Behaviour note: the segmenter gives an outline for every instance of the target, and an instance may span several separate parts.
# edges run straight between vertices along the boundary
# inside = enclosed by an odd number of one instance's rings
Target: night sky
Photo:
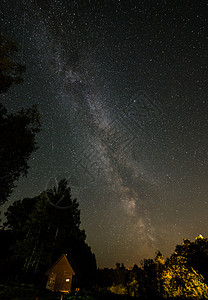
[[[1,23],[2,33],[18,43],[19,49],[16,59],[26,66],[23,83],[11,87],[7,94],[1,95],[3,103],[11,113],[38,103],[41,114],[42,130],[37,138],[39,150],[32,154],[29,163],[31,167],[27,178],[20,179],[14,192],[7,205],[20,198],[36,196],[45,189],[53,186],[63,177],[67,178],[72,189],[72,195],[78,198],[81,211],[81,226],[85,229],[88,242],[96,256],[98,266],[105,267],[115,266],[116,262],[122,262],[127,266],[140,263],[141,259],[153,257],[155,251],[160,250],[165,256],[169,256],[177,243],[181,243],[184,238],[194,239],[199,233],[207,238],[208,218],[208,75],[207,63],[208,59],[206,1],[191,1],[105,0],[72,1],[4,0],[1,4]]]

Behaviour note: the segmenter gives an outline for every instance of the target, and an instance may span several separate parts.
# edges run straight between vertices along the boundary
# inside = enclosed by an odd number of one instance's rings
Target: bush
[[[110,287],[110,291],[113,293],[120,295],[127,295],[127,288],[121,284],[117,285],[114,285]]]

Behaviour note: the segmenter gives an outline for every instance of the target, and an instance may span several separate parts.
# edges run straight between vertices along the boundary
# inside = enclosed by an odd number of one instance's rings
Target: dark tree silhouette
[[[28,109],[23,109],[19,112],[15,114],[8,114],[5,108],[0,104],[0,205],[7,201],[8,198],[11,194],[15,185],[15,181],[18,180],[21,175],[26,175],[28,171],[28,160],[33,152],[37,149],[35,138],[36,134],[40,131],[40,119],[36,105]]]
[[[16,84],[22,82],[22,75],[25,70],[25,66],[23,66],[11,58],[18,50],[18,48],[16,44],[11,40],[1,35],[0,36],[0,93],[4,93],[8,91],[8,90],[14,83]]]
[[[30,274],[32,278],[37,277],[42,278],[42,276],[51,265],[55,261],[64,253],[68,254],[70,259],[74,262],[83,285],[93,281],[96,271],[96,262],[95,257],[90,248],[85,242],[86,236],[84,230],[80,230],[80,214],[79,205],[76,199],[71,199],[71,193],[66,180],[61,180],[58,185],[57,189],[52,189],[42,192],[39,196],[32,199],[25,199],[22,201],[18,201],[8,208],[6,214],[7,220],[4,225],[7,228],[15,235],[15,242],[12,249],[13,253],[14,261],[20,265],[24,274]],[[61,209],[50,203],[56,203],[61,199],[67,209]]]
[[[22,175],[26,175],[29,167],[27,162],[30,157],[31,153],[37,149],[35,138],[36,134],[40,131],[40,117],[36,105],[28,109],[23,109],[15,114],[9,114],[4,106],[0,102],[0,205],[6,202],[8,198],[11,194],[15,186],[14,182]],[[13,83],[20,83],[22,80],[22,74],[25,69],[25,67],[16,62],[11,58],[14,52],[17,51],[17,47],[15,43],[1,35],[0,38],[0,93],[6,93]]]

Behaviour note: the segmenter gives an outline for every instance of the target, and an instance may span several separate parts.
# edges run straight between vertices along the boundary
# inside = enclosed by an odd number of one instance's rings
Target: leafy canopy
[[[0,205],[5,203],[15,187],[15,181],[18,180],[21,175],[26,175],[29,167],[28,161],[32,153],[38,148],[35,140],[36,134],[41,130],[40,121],[40,117],[36,105],[28,109],[23,109],[17,113],[9,114],[4,106],[0,102]],[[16,44],[12,41],[0,35],[0,93],[6,93],[13,83],[19,83],[23,80],[21,74],[25,71],[25,67],[16,62],[12,57],[14,53],[18,50]]]

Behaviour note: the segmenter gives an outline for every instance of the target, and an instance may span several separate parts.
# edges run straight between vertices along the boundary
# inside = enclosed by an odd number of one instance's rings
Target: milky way
[[[13,87],[4,96],[3,102],[11,112],[38,102],[42,118],[43,129],[38,138],[39,150],[31,156],[29,177],[20,181],[9,202],[23,197],[36,195],[45,189],[55,184],[63,177],[67,178],[72,189],[72,194],[77,197],[81,208],[82,227],[86,230],[87,240],[95,254],[99,266],[113,266],[118,260],[129,266],[151,256],[159,249],[166,255],[170,254],[176,244],[181,242],[183,238],[193,238],[199,234],[207,235],[207,195],[208,191],[207,178],[208,174],[207,161],[208,132],[207,117],[207,34],[205,10],[205,4],[182,1],[173,4],[163,1],[43,1],[10,1],[2,3],[2,20],[3,34],[16,41],[19,45],[18,60],[27,66],[23,84]]]

